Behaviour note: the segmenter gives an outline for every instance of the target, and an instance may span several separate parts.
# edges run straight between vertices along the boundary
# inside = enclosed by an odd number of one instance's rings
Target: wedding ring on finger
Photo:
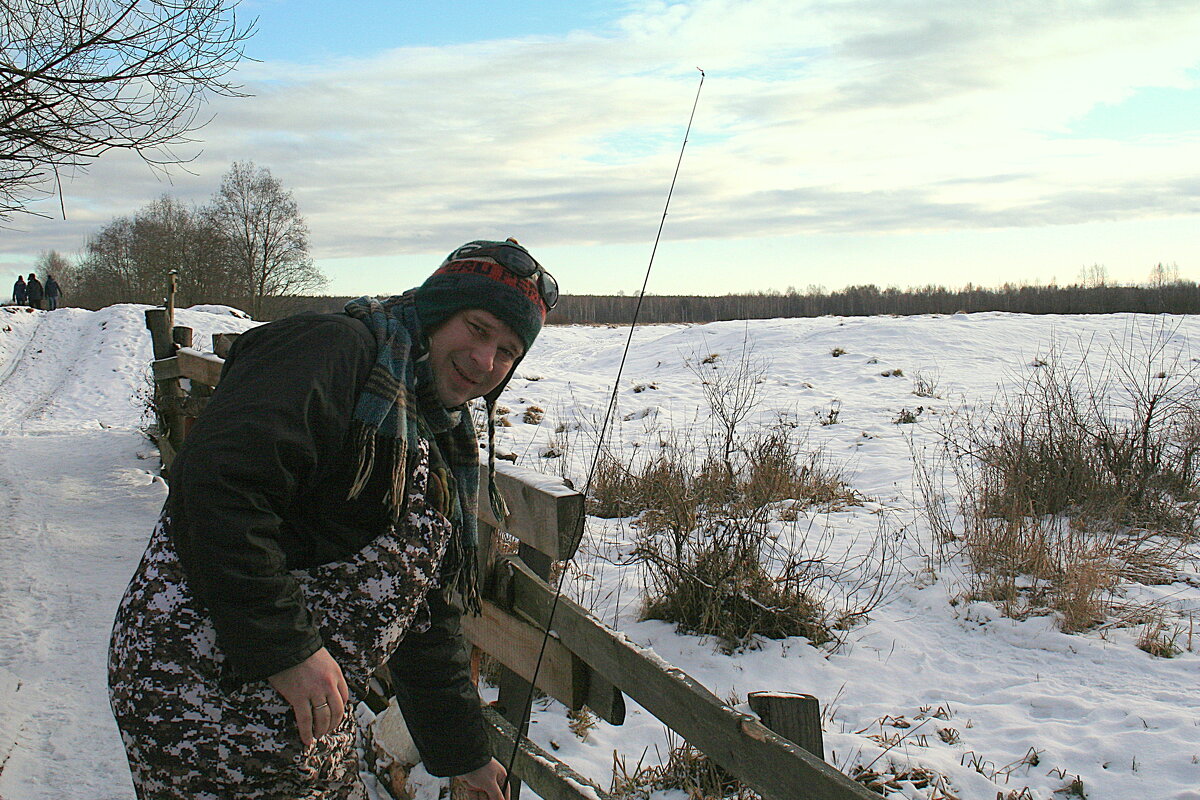
[[[315,711],[323,708],[327,708],[329,705],[328,701],[311,707]]]

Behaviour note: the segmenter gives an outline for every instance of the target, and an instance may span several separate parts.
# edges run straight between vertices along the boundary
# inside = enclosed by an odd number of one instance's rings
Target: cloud
[[[1101,141],[1060,135],[1091,108],[1127,98],[1141,86],[1194,86],[1200,9],[1194,2],[1113,2],[1071,6],[1031,2],[984,5],[929,0],[900,4],[884,0],[829,2],[701,0],[688,3],[640,3],[605,30],[434,47],[403,47],[365,57],[310,64],[248,63],[239,74],[252,98],[217,100],[202,153],[168,185],[135,158],[114,154],[67,187],[68,223],[30,222],[28,233],[7,233],[5,250],[76,249],[88,231],[169,191],[197,203],[209,197],[230,161],[247,159],[269,168],[297,195],[318,259],[440,251],[477,232],[513,232],[552,245],[647,241],[656,226],[703,66],[708,74],[669,222],[675,238],[783,236],[809,232],[882,232],[1059,225],[1087,220],[1196,214],[1200,164],[1200,127],[1171,136]]]

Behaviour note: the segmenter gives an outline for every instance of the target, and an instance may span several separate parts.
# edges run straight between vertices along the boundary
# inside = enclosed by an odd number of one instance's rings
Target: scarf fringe
[[[497,488],[495,478],[496,473],[495,464],[495,400],[489,396],[486,405],[488,440],[488,469],[489,499],[493,514],[497,520],[503,523],[507,523],[509,510],[503,497]]]
[[[375,430],[357,419],[351,421],[351,437],[354,449],[357,454],[357,466],[356,473],[348,494],[348,499],[356,499],[366,486],[373,471],[375,463],[375,444],[376,434]]]

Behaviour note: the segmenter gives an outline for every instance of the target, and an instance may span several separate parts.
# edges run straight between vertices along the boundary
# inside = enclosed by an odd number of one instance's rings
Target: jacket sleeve
[[[168,506],[172,537],[192,590],[208,609],[234,678],[243,681],[262,679],[302,661],[323,646],[295,579],[289,574],[281,538],[281,517],[318,465],[339,451],[347,435],[360,374],[369,368],[370,349],[356,329],[328,317],[301,316],[251,330],[239,338],[208,408],[193,427],[171,470]]]
[[[470,679],[469,657],[461,631],[459,610],[446,601],[440,590],[429,595],[431,626],[425,633],[408,633],[389,662],[395,697],[427,771],[433,775],[442,777],[466,774],[486,764],[492,757],[481,709],[481,701]]]

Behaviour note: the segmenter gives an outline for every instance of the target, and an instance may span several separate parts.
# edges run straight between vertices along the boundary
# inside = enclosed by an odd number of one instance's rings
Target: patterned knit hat
[[[462,309],[477,308],[490,312],[507,325],[522,341],[527,352],[540,332],[547,310],[534,281],[514,274],[490,257],[471,257],[470,253],[461,253],[466,248],[479,249],[501,246],[506,243],[477,240],[453,251],[416,291],[416,308],[421,322],[426,331],[430,331]],[[528,255],[528,251],[510,237],[506,244]]]

